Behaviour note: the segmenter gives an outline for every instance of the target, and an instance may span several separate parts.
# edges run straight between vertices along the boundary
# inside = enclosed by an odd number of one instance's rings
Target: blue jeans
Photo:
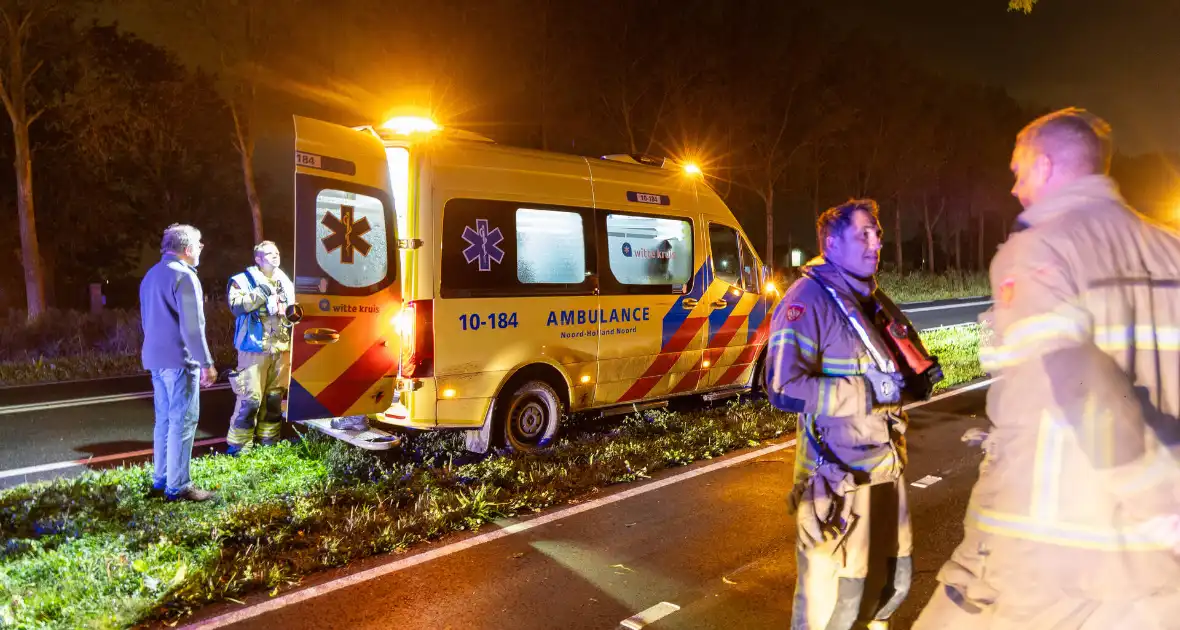
[[[151,370],[154,394],[155,421],[153,450],[154,466],[153,486],[157,489],[164,489],[168,496],[174,497],[187,489],[191,482],[189,472],[192,449],[199,417],[199,369],[195,367],[182,369],[161,369]]]

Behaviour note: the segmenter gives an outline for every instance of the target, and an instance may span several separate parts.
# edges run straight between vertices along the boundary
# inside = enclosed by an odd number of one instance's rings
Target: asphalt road
[[[304,628],[561,629],[649,628],[656,629],[788,628],[795,575],[794,525],[784,510],[794,457],[793,446],[689,478],[692,473],[741,458],[742,454],[665,473],[644,484],[621,487],[578,506],[534,517],[544,524],[477,544],[482,539],[505,534],[520,521],[497,523],[479,533],[451,537],[403,556],[381,557],[309,578],[299,589],[272,599],[263,593],[240,604],[224,604],[203,611],[189,627],[276,628],[295,630]],[[975,389],[911,411],[909,484],[930,474],[942,479],[924,488],[907,485],[915,537],[915,579],[910,596],[894,618],[895,630],[908,628],[934,590],[936,571],[962,537],[961,521],[982,454],[959,440],[968,428],[986,426],[982,413],[985,389]],[[667,615],[648,624],[622,623],[645,611],[649,618],[662,612]],[[609,502],[620,492],[636,495]],[[656,489],[637,495],[646,485]]]
[[[153,410],[150,395],[150,380],[144,376],[130,377],[16,388],[0,388],[0,488],[77,473],[86,468],[99,468],[148,459],[152,445]],[[235,399],[225,384],[202,393],[196,454],[224,448],[224,438]],[[989,304],[985,297],[902,305],[918,328],[923,329],[973,322]]]

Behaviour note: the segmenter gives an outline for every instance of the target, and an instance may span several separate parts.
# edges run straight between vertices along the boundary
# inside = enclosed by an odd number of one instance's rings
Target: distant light
[[[580,380],[581,384],[586,384],[590,382],[591,378],[589,375],[583,375]]]
[[[699,176],[703,174],[702,170],[698,164],[692,162],[688,162],[683,165],[683,169],[686,174],[692,176]]]
[[[454,398],[457,393],[455,389],[451,388],[447,388],[443,390],[442,394],[444,398]]]
[[[392,118],[383,123],[381,127],[394,133],[400,135],[409,135],[417,133],[429,133],[436,132],[442,129],[439,125],[432,120],[425,117],[402,116]]]

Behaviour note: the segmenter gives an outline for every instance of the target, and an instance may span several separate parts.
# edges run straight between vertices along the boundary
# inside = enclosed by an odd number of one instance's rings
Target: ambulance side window
[[[761,293],[761,270],[753,250],[745,238],[741,238],[741,264],[742,288],[747,291],[757,293]]]
[[[542,295],[592,295],[594,290],[593,211],[589,209],[549,206],[508,201],[473,199],[450,199],[444,207],[441,252],[441,295],[446,298],[481,297],[520,297]]]
[[[388,249],[390,227],[387,210],[379,199],[367,195],[328,188],[317,191],[315,202],[316,240],[316,264],[335,282],[348,289],[362,289],[380,284],[389,276],[390,260]]]
[[[694,260],[693,241],[693,227],[691,221],[677,218],[603,212],[604,218],[599,229],[605,228],[606,238],[604,244],[609,271],[609,279],[604,278],[603,292],[610,294],[678,294],[687,293],[691,288]]]
[[[738,234],[735,229],[719,224],[711,223],[709,227],[710,243],[714,274],[716,278],[735,286],[740,286],[742,268]]]
[[[582,216],[576,212],[519,208],[516,211],[517,253],[517,279],[524,284],[580,284],[586,279],[586,251]]]

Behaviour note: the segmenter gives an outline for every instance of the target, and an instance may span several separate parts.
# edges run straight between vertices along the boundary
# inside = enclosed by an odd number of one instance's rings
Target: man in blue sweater
[[[214,493],[192,486],[189,474],[191,452],[199,417],[199,387],[210,387],[218,376],[205,336],[202,287],[196,272],[203,246],[200,232],[192,226],[173,224],[164,231],[161,247],[162,259],[148,271],[140,285],[141,318],[144,334],[142,366],[152,374],[155,410],[153,495],[163,494],[167,500],[207,501],[216,497]]]

